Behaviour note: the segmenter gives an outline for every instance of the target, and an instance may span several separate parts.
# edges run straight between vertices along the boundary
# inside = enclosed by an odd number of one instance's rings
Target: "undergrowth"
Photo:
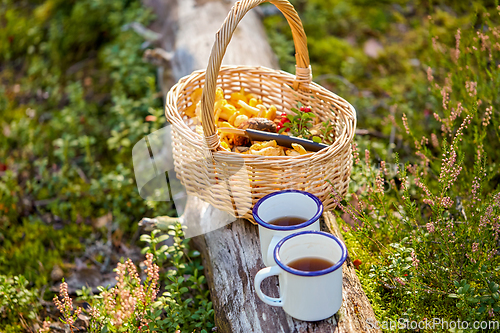
[[[54,317],[42,325],[41,320],[54,315],[54,308],[46,305],[54,295],[50,287],[60,282],[60,275],[69,276],[74,270],[75,257],[81,259],[86,267],[107,267],[109,263],[127,259],[121,245],[133,249],[140,232],[136,223],[145,215],[176,215],[171,203],[144,201],[139,195],[134,178],[131,155],[133,144],[164,125],[162,97],[156,82],[156,68],[141,59],[148,43],[127,24],[133,23],[147,25],[154,15],[137,0],[1,0],[0,8],[0,276],[6,276],[0,284],[4,288],[10,284],[20,295],[7,301],[9,307],[5,309],[1,295],[0,331],[11,332],[33,331],[38,327],[47,331],[56,329]],[[176,243],[178,255],[177,267],[160,279],[156,288],[179,288],[172,291],[172,298],[161,296],[142,316],[152,323],[159,309],[168,309],[160,315],[170,319],[160,327],[188,332],[213,325],[213,317],[201,267],[196,253],[187,250],[185,243]],[[123,326],[112,322],[114,315],[103,310],[100,295],[88,299],[107,319],[98,324],[99,331],[114,331]],[[89,254],[85,250],[97,243],[106,244],[107,250],[98,254]],[[76,316],[73,321],[79,329],[90,328]],[[193,296],[191,301],[187,300],[185,286]],[[181,237],[182,231],[175,229],[176,237]],[[136,280],[129,280],[137,288]],[[10,281],[20,281],[18,286]],[[15,299],[19,307],[13,306]]]

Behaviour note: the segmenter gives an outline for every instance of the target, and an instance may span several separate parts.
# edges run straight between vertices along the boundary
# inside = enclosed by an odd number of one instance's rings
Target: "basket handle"
[[[303,28],[302,23],[297,13],[288,0],[239,0],[232,8],[219,31],[216,34],[216,38],[211,53],[206,74],[206,78],[201,101],[201,109],[202,125],[206,141],[209,149],[213,151],[219,147],[220,143],[215,124],[214,115],[214,107],[217,79],[225,51],[238,24],[248,11],[262,3],[269,2],[273,4],[282,12],[291,28],[296,52],[296,79],[293,89],[298,90],[301,83],[307,84],[311,82],[311,75],[308,50],[307,47],[307,38]]]

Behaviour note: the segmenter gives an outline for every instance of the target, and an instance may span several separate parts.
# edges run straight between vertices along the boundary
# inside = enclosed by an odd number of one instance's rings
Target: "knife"
[[[249,137],[253,141],[264,141],[275,140],[278,145],[293,149],[291,144],[294,143],[302,145],[307,151],[311,151],[316,152],[329,146],[324,144],[314,142],[310,140],[284,135],[252,129],[245,129],[247,130],[225,127],[221,127],[223,128],[218,128],[219,131],[224,133],[235,134]]]

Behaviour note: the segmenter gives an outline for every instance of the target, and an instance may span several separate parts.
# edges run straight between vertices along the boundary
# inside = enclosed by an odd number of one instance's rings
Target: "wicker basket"
[[[338,193],[344,196],[347,192],[352,164],[351,144],[356,126],[356,114],[354,108],[343,99],[312,81],[306,37],[301,21],[292,5],[286,0],[241,0],[234,5],[216,36],[206,71],[197,71],[181,79],[167,94],[166,116],[172,127],[173,151],[176,174],[190,195],[194,195],[219,209],[251,220],[251,209],[258,200],[269,193],[285,189],[297,189],[307,191],[319,197],[327,210],[334,208],[335,204],[330,195],[332,188],[326,180],[330,181]],[[222,151],[214,120],[215,91],[217,86],[222,87],[227,97],[242,88],[262,99],[267,108],[273,103],[279,111],[288,113],[299,101],[309,106],[321,121],[329,120],[335,128],[335,141],[332,145],[317,152],[299,156],[258,156]],[[262,67],[234,66],[221,66],[222,58],[238,23],[249,10],[264,2],[274,3],[285,16],[292,30],[296,51],[296,75]],[[189,95],[202,86],[202,123],[204,136],[196,133],[192,120],[184,112],[192,103]]]

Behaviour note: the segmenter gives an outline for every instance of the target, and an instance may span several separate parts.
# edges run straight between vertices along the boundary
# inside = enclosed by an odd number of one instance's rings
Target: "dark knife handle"
[[[246,132],[249,138],[253,141],[263,141],[276,140],[277,144],[289,148],[293,148],[290,144],[294,143],[302,145],[307,151],[311,151],[316,152],[329,146],[324,144],[314,142],[310,140],[283,135],[251,129],[245,129]]]

